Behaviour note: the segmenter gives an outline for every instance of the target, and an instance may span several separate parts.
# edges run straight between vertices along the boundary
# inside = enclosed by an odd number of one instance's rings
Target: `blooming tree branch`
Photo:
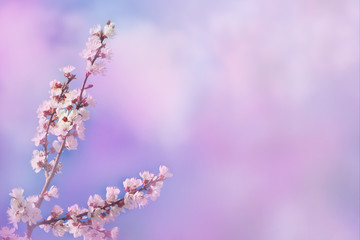
[[[90,36],[85,48],[80,54],[87,62],[86,72],[80,89],[70,90],[70,83],[76,79],[76,75],[71,73],[76,69],[72,66],[63,67],[59,70],[64,73],[65,83],[54,80],[50,83],[50,99],[42,103],[37,110],[39,122],[35,136],[32,140],[36,146],[41,146],[42,150],[35,149],[30,163],[36,174],[44,169],[45,181],[44,186],[38,195],[30,196],[25,199],[23,188],[14,188],[10,194],[11,198],[10,207],[7,212],[9,221],[13,228],[3,227],[0,231],[0,237],[7,240],[18,239],[31,239],[32,232],[36,227],[40,227],[46,232],[52,231],[55,236],[62,236],[66,233],[70,233],[76,238],[81,236],[85,239],[116,239],[118,232],[117,226],[111,230],[105,230],[105,223],[112,221],[127,209],[131,209],[144,207],[151,200],[155,200],[159,196],[164,180],[172,176],[167,167],[160,166],[158,175],[145,171],[140,173],[141,179],[134,178],[126,179],[123,183],[125,190],[125,195],[119,199],[120,189],[116,187],[107,187],[105,201],[97,194],[88,198],[88,208],[79,208],[78,203],[68,207],[66,213],[60,206],[55,205],[48,217],[43,219],[40,208],[44,200],[49,201],[53,198],[58,198],[58,187],[50,186],[55,175],[61,173],[62,164],[60,160],[64,150],[76,150],[78,145],[78,139],[84,140],[85,132],[84,122],[89,119],[88,106],[95,107],[95,99],[85,91],[94,85],[86,83],[91,75],[103,74],[105,69],[105,60],[110,60],[111,52],[104,41],[115,36],[115,24],[108,21],[103,30],[99,24],[90,29]],[[19,222],[24,222],[27,226],[27,230],[24,236],[20,236],[15,233]],[[53,160],[49,161],[53,155]]]

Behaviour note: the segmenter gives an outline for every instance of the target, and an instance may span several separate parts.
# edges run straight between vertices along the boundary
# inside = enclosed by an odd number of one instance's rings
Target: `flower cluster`
[[[113,38],[115,35],[114,27],[115,29],[115,24],[109,21],[108,21],[103,30],[102,30],[100,25],[96,25],[89,31],[91,35],[88,39],[88,41],[86,44],[86,48],[81,52],[80,56],[87,60],[87,74],[99,74],[99,73],[103,74],[105,70],[104,61],[99,61],[96,64],[93,60],[99,57],[102,60],[106,60],[104,59],[111,60],[111,50],[103,43],[104,39],[109,38]]]
[[[85,85],[87,80],[90,75],[100,73],[104,71],[104,64],[103,59],[110,59],[110,50],[104,42],[105,39],[114,36],[114,23],[108,22],[102,31],[100,25],[97,25],[90,30],[91,35],[88,40],[86,47],[81,54],[87,61],[87,70],[83,86],[79,89],[69,90],[69,85],[77,76],[71,73],[76,69],[72,66],[68,66],[58,69],[63,72],[66,79],[65,83],[55,80],[50,83],[50,99],[42,103],[39,107],[37,111],[39,122],[36,133],[33,140],[36,146],[42,145],[44,151],[34,150],[31,165],[37,174],[43,167],[48,173],[55,167],[55,160],[48,162],[48,153],[52,154],[61,153],[64,147],[69,150],[76,150],[78,145],[78,138],[84,141],[85,135],[85,129],[84,122],[89,119],[89,111],[86,109],[88,106],[95,107],[95,100],[91,95],[87,94],[85,89],[93,88],[93,84]],[[48,138],[50,133],[56,137],[53,141],[49,150],[48,148],[49,142]],[[60,171],[61,165],[56,164],[55,173]]]
[[[127,209],[141,208],[147,205],[149,199],[154,200],[160,196],[160,191],[163,185],[163,181],[167,178],[171,177],[172,175],[166,166],[160,166],[160,172],[157,176],[147,171],[140,173],[141,179],[134,178],[126,179],[123,183],[125,190],[125,196],[119,199],[120,189],[116,187],[106,187],[106,198],[104,199],[98,194],[89,197],[88,202],[88,208],[79,208],[78,204],[68,207],[67,211],[64,215],[64,210],[59,206],[55,205],[49,217],[45,220],[39,223],[40,227],[46,232],[52,231],[55,236],[62,236],[67,232],[71,234],[76,238],[82,236],[86,239],[116,239],[118,232],[117,226],[111,230],[107,230],[103,227],[107,222],[114,221],[114,219]]]
[[[15,233],[15,230],[17,229],[13,228],[9,229],[8,227],[4,227],[0,229],[0,238],[4,240],[28,240],[30,239],[26,236],[21,237]]]
[[[51,88],[50,93],[50,99],[43,102],[37,110],[39,122],[35,136],[32,140],[34,141],[36,146],[43,145],[44,151],[34,150],[31,164],[34,170],[38,173],[43,168],[48,171],[52,169],[54,162],[47,162],[47,157],[49,153],[47,149],[49,143],[48,138],[49,133],[57,137],[53,140],[51,148],[49,149],[51,154],[61,152],[64,147],[70,150],[76,150],[78,145],[77,138],[84,140],[84,133],[85,131],[84,122],[89,119],[89,111],[85,108],[88,106],[94,106],[95,102],[94,98],[83,91],[76,89],[69,91],[69,84],[75,77],[75,75],[68,75],[66,83],[61,83],[55,80],[50,83]],[[65,75],[70,74],[70,72],[65,72]]]
[[[31,224],[36,224],[36,222],[42,218],[40,209],[35,206],[36,201],[38,200],[38,196],[32,196],[28,197],[25,201],[24,195],[23,197],[24,190],[21,188],[15,188],[17,189],[13,189],[11,193],[9,194],[12,198],[10,202],[10,207],[7,212],[9,217],[9,222],[13,224],[16,229],[18,228],[18,227],[17,223],[21,221],[24,222],[28,222]]]
[[[116,187],[106,187],[106,199],[96,194],[88,198],[88,208],[81,208],[76,204],[67,208],[67,212],[58,205],[53,206],[52,210],[47,218],[43,219],[40,208],[43,200],[49,201],[53,198],[58,198],[58,187],[49,185],[56,174],[60,173],[62,165],[60,159],[64,149],[75,150],[78,146],[78,139],[85,140],[85,129],[84,122],[88,120],[90,115],[87,106],[95,106],[95,99],[85,91],[92,88],[93,84],[87,84],[88,76],[104,72],[104,60],[111,59],[111,52],[104,42],[105,39],[114,37],[114,23],[108,21],[103,30],[99,24],[90,29],[90,36],[85,48],[80,55],[87,60],[87,66],[82,88],[70,90],[70,83],[77,78],[72,72],[76,69],[72,66],[66,66],[60,69],[66,79],[63,83],[54,79],[50,84],[50,98],[39,106],[37,112],[39,123],[34,138],[35,145],[43,149],[34,149],[30,163],[36,174],[44,169],[45,183],[40,194],[24,198],[22,188],[14,188],[10,194],[11,198],[10,207],[7,211],[10,224],[13,224],[13,228],[3,227],[0,231],[0,238],[7,240],[30,240],[34,228],[39,227],[46,232],[52,231],[55,237],[60,237],[67,233],[71,234],[76,238],[81,236],[85,239],[117,239],[119,230],[116,226],[110,230],[105,230],[105,223],[112,221],[127,209],[142,208],[151,200],[155,200],[159,197],[164,180],[172,176],[167,167],[160,166],[158,175],[145,171],[140,173],[141,179],[135,178],[128,178],[123,182],[124,190],[124,196],[119,199],[120,189]],[[19,222],[25,222],[28,230],[23,238],[15,233]],[[49,161],[50,155],[54,155],[53,159]]]

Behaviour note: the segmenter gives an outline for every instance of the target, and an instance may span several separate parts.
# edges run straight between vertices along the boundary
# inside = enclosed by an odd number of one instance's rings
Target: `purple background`
[[[121,239],[172,239],[327,240],[358,240],[359,226],[359,22],[359,2],[354,0],[322,1],[307,0],[203,1],[159,1],[92,1],[88,0],[36,1],[0,0],[0,187],[0,227],[7,224],[6,210],[9,205],[9,193],[13,187],[24,187],[26,196],[38,193],[43,185],[43,174],[34,174],[29,161],[35,145],[30,141],[37,125],[36,109],[43,100],[48,98],[49,82],[55,79],[64,80],[57,68],[73,64],[79,77],[78,87],[84,74],[85,63],[78,55],[85,45],[90,27],[98,23],[104,24],[109,18],[117,24],[117,37],[108,43],[114,53],[106,76],[92,77],[90,81],[96,86],[89,92],[97,99],[97,107],[91,110],[91,118],[87,123],[86,141],[80,142],[78,150],[63,155],[63,174],[55,178],[54,183],[60,188],[60,198],[43,205],[43,216],[49,213],[52,204],[59,204],[64,208],[75,203],[85,206],[89,195],[96,193],[104,195],[106,186],[121,185],[124,178],[135,176],[142,170],[156,171],[160,163],[169,166],[175,176],[165,183],[160,199],[143,209],[130,211],[120,217],[111,226],[119,226]],[[38,229],[34,233],[34,239],[49,239],[55,238]]]

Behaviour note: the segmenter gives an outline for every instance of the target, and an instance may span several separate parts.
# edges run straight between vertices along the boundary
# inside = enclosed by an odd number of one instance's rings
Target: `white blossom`
[[[68,74],[72,72],[74,69],[75,71],[75,67],[73,66],[65,66],[67,67],[63,67],[58,70],[64,73],[64,74]]]
[[[111,22],[110,23],[105,25],[104,28],[104,35],[109,38],[113,38],[115,35],[114,27],[115,29],[115,23]]]
[[[52,218],[58,218],[63,212],[63,210],[60,206],[56,205],[55,205],[52,210],[51,213]]]
[[[173,175],[166,166],[161,166],[159,167],[160,175],[165,177],[166,178],[172,177]]]
[[[41,168],[43,168],[45,164],[45,155],[43,151],[34,150],[33,153],[33,158],[31,160],[31,165],[33,169],[34,169],[36,173],[40,172]]]
[[[140,179],[132,178],[127,178],[123,183],[123,185],[125,189],[126,192],[133,191],[137,189],[138,187],[142,185],[142,181]]]
[[[77,140],[74,136],[71,135],[66,138],[66,143],[65,145],[68,150],[76,150],[78,145],[78,141]]]
[[[140,176],[141,177],[142,177],[144,183],[153,179],[154,175],[155,174],[148,172],[150,171],[144,171],[139,174]]]
[[[119,192],[120,194],[120,189],[116,187],[107,187],[106,190],[106,201],[109,202],[113,202],[117,199]]]
[[[89,120],[90,116],[89,118],[90,114],[89,111],[84,108],[80,108],[78,112],[78,114],[80,117],[81,121],[85,121]]]
[[[148,204],[149,199],[154,200],[159,197],[164,180],[172,175],[167,167],[160,165],[158,177],[148,171],[140,172],[141,179],[135,178],[127,178],[123,183],[125,193],[123,198],[119,198],[120,188],[113,186],[106,187],[106,201],[98,194],[90,196],[87,203],[89,208],[80,208],[76,203],[68,208],[66,213],[59,205],[54,205],[50,214],[45,219],[49,221],[42,222],[41,210],[38,206],[42,204],[42,199],[49,202],[51,198],[58,198],[58,190],[57,186],[51,186],[47,191],[43,190],[39,195],[34,195],[24,198],[24,189],[15,187],[10,194],[10,206],[7,211],[9,222],[15,227],[11,229],[5,227],[0,230],[0,237],[6,240],[13,239],[19,240],[28,238],[19,236],[14,233],[20,221],[26,223],[30,226],[40,227],[46,232],[52,231],[55,237],[62,237],[67,232],[71,234],[76,238],[81,236],[85,239],[92,239],[96,240],[109,238],[116,239],[119,232],[117,226],[109,230],[104,229],[105,223],[113,220],[127,209],[141,208]],[[85,108],[88,106],[95,107],[95,99],[86,93],[85,89],[90,89],[94,84],[88,85],[80,89],[69,90],[70,81],[76,77],[69,74],[76,69],[72,66],[66,66],[59,69],[68,78],[66,82],[60,82],[54,79],[50,84],[50,99],[42,103],[37,110],[38,126],[33,140],[36,146],[43,145],[45,151],[34,150],[31,161],[32,168],[38,173],[42,167],[46,170],[45,174],[47,187],[53,176],[50,172],[60,173],[62,163],[58,160],[62,152],[61,145],[69,150],[75,150],[79,144],[77,138],[84,140],[85,132],[84,122],[90,118],[89,111]],[[111,50],[105,46],[104,40],[111,38],[115,35],[115,24],[109,21],[102,32],[100,25],[96,25],[89,31],[91,35],[88,39],[86,47],[81,54],[87,61],[86,79],[92,74],[99,74],[105,71],[104,63],[111,58]],[[51,154],[56,154],[52,161],[46,162]],[[57,139],[48,140],[51,134]],[[52,146],[49,145],[52,140]]]
[[[62,90],[62,86],[63,86],[59,81],[55,80],[54,80],[50,82],[50,95],[55,96],[57,96],[61,94]]]
[[[111,234],[111,238],[112,240],[116,240],[118,235],[119,235],[119,231],[118,227],[114,227],[113,229],[112,227]]]
[[[90,35],[91,34],[92,35],[97,34],[101,32],[101,28],[100,24],[98,24],[94,26],[89,30]]]
[[[59,152],[61,148],[61,143],[59,141],[55,140],[54,140],[52,145],[56,152]]]
[[[86,69],[88,73],[90,73],[94,75],[100,74],[104,74],[106,69],[104,63],[102,62],[92,63],[91,61],[87,61],[87,65]]]
[[[8,195],[12,196],[12,198],[10,202],[10,207],[7,212],[9,217],[9,222],[13,224],[16,229],[18,228],[17,223],[21,221],[26,222],[30,221],[30,222],[34,224],[39,220],[42,218],[40,209],[35,206],[35,202],[34,202],[36,198],[32,196],[27,199],[29,201],[24,200],[23,194],[24,190],[21,188],[17,188],[12,190],[12,192]]]

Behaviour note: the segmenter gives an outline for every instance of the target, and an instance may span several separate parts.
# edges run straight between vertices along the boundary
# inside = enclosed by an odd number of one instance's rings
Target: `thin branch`
[[[50,224],[55,223],[59,221],[65,221],[71,219],[70,215],[68,215],[67,216],[59,218],[49,219],[51,220],[44,220],[39,222],[34,226],[38,226],[46,224]],[[101,207],[102,210],[104,210],[111,207],[116,205],[121,208],[125,205],[125,197],[121,198],[116,201],[109,203],[106,202],[105,206]],[[142,186],[142,187],[131,193],[134,194],[137,192],[139,192],[147,190],[151,185],[160,181],[164,181],[165,179],[166,178],[158,178],[158,179],[150,181]],[[85,212],[80,214],[76,216],[77,219],[81,219],[83,216],[87,216],[88,215],[88,211]]]

